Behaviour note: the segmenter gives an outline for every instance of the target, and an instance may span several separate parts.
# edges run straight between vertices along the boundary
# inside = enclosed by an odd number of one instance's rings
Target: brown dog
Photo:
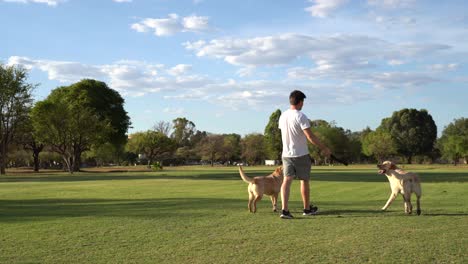
[[[244,172],[242,168],[243,167],[239,167],[239,172],[241,177],[245,182],[249,183],[248,190],[249,195],[248,208],[250,212],[255,213],[257,208],[256,203],[261,200],[264,194],[271,196],[271,200],[274,212],[278,211],[276,207],[277,206],[278,194],[280,193],[281,187],[283,180],[283,173],[282,166],[280,166],[271,174],[267,176],[259,176],[252,178],[248,177]]]
[[[385,174],[389,181],[392,192],[389,199],[382,209],[385,211],[395,199],[399,192],[401,193],[404,199],[405,209],[405,213],[410,214],[412,213],[411,195],[414,191],[417,197],[417,215],[421,215],[420,203],[421,193],[421,189],[420,180],[417,174],[405,171],[397,167],[393,162],[389,161],[385,161],[381,164],[376,166],[380,169],[378,174]]]

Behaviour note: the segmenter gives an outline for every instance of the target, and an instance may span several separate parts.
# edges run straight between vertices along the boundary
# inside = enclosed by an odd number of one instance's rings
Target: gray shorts
[[[283,166],[283,170],[284,176],[297,178],[301,180],[309,180],[310,178],[310,172],[312,164],[311,156],[307,155],[303,155],[305,156],[295,157],[282,157]]]

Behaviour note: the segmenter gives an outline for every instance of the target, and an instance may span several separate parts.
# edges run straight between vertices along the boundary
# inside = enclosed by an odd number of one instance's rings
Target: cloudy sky
[[[288,94],[295,89],[302,90],[307,96],[304,112],[312,119],[335,121],[337,125],[357,132],[368,126],[375,130],[382,119],[403,108],[427,109],[434,119],[440,131],[455,118],[468,117],[468,2],[461,0],[440,1],[424,0],[259,0],[252,1],[182,0],[0,0],[0,23],[2,27],[0,46],[0,62],[9,65],[21,65],[30,70],[29,82],[40,84],[35,91],[35,100],[42,100],[56,87],[73,83],[87,77],[104,81],[123,96],[133,124],[132,132],[149,129],[158,121],[171,121],[178,117],[185,117],[195,123],[197,129],[215,133],[237,133],[243,135],[255,132],[263,132],[272,111],[288,109]]]

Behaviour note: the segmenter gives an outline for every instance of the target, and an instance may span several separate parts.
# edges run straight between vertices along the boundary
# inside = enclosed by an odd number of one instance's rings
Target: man
[[[310,126],[310,122],[307,116],[301,112],[306,96],[300,91],[296,90],[291,93],[289,98],[290,102],[290,108],[281,114],[279,121],[279,126],[282,136],[283,149],[282,156],[284,179],[281,187],[282,209],[282,214],[279,216],[284,219],[294,218],[289,211],[288,204],[290,193],[290,187],[295,176],[301,180],[301,194],[304,208],[303,215],[315,215],[319,209],[315,206],[312,206],[310,202],[310,188],[309,183],[312,161],[308,151],[307,140],[313,144],[317,145],[321,149],[323,154],[327,156],[331,155],[330,149],[321,142],[311,131]]]

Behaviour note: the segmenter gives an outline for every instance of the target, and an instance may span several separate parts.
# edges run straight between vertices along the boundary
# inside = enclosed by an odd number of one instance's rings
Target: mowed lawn
[[[405,215],[401,195],[385,213],[380,211],[391,192],[386,177],[378,174],[375,165],[357,166],[313,167],[311,185],[313,203],[319,206],[320,214],[312,217],[303,216],[298,181],[293,182],[290,207],[295,219],[289,220],[280,219],[278,213],[271,212],[271,204],[267,196],[260,202],[257,214],[250,214],[247,209],[247,184],[240,180],[236,167],[167,167],[161,172],[132,171],[108,172],[104,170],[91,170],[70,175],[59,172],[45,172],[37,174],[11,171],[9,175],[0,177],[0,263],[468,263],[468,167],[408,165],[405,169],[419,172],[423,181],[422,216]],[[246,167],[246,173],[251,176],[265,175],[273,171],[272,167]]]

